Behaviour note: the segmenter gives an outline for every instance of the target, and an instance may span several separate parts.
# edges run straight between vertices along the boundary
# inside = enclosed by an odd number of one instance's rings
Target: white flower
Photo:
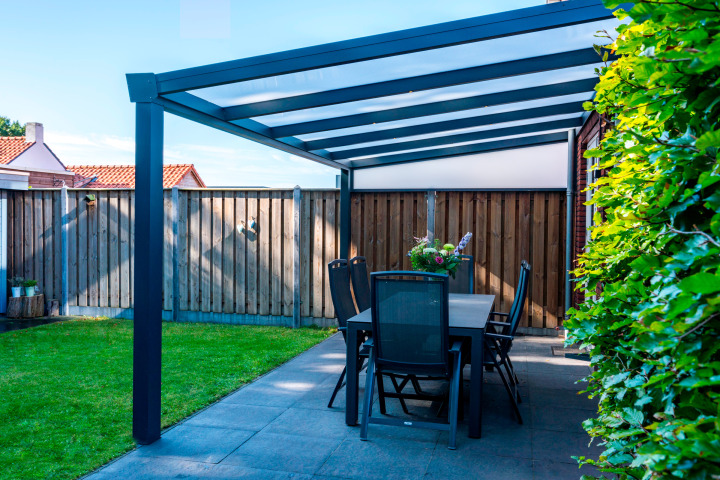
[[[429,247],[424,249],[423,250],[423,254],[433,253],[437,253],[437,251],[435,248]]]

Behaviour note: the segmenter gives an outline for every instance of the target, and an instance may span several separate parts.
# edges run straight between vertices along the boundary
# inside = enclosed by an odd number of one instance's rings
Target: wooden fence
[[[165,191],[165,233],[163,305],[168,312],[175,305],[183,312],[199,312],[210,315],[243,315],[246,321],[263,317],[293,317],[293,190],[179,190],[175,207],[171,190]],[[466,231],[475,234],[466,251],[476,258],[475,277],[476,292],[497,294],[496,308],[507,311],[513,298],[520,261],[525,258],[533,265],[525,326],[554,329],[563,317],[565,198],[560,192],[436,192],[432,221],[435,237],[455,244]],[[67,202],[68,256],[68,303],[77,313],[133,308],[134,190],[78,190],[70,189]],[[372,270],[408,269],[412,238],[426,235],[428,228],[427,192],[392,193],[352,193],[350,255],[365,254]],[[35,190],[8,194],[8,274],[37,279],[47,298],[61,298],[62,238],[61,190]],[[333,319],[334,313],[326,275],[328,262],[339,256],[339,192],[335,190],[303,190],[300,208],[300,315],[308,319]],[[172,240],[175,214],[177,218],[177,248]],[[94,205],[86,195],[95,195]],[[257,228],[249,228],[254,218]]]
[[[473,237],[464,253],[473,255],[475,260],[475,293],[491,293],[497,295],[496,310],[508,311],[514,297],[521,260],[527,260],[532,267],[525,317],[521,327],[554,328],[559,325],[564,314],[564,282],[565,192],[436,192],[434,202],[434,236],[442,241],[456,244],[466,232],[473,232]],[[410,269],[410,262],[407,253],[412,245],[413,237],[425,236],[427,231],[428,193],[354,193],[352,199],[351,228],[351,255],[366,255],[371,270]]]

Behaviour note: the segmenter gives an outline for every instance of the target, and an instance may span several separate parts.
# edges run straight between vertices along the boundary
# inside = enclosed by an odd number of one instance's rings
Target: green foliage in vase
[[[599,157],[599,168],[607,172],[595,185],[597,189],[591,202],[598,207],[591,241],[575,272],[586,301],[570,314],[568,342],[581,342],[590,348],[593,371],[588,390],[599,399],[598,417],[585,421],[584,428],[606,448],[598,459],[581,459],[620,479],[720,479],[720,161],[720,1],[640,0],[628,12],[618,11],[619,18],[626,18],[611,46],[621,57],[603,69],[592,108],[613,126],[598,148],[587,152],[586,157]],[[606,7],[616,8],[620,2],[605,0]]]

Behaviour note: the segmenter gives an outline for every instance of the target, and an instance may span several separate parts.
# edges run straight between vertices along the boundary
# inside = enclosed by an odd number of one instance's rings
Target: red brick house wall
[[[577,265],[577,257],[584,252],[586,241],[586,195],[585,190],[587,186],[587,159],[584,158],[584,154],[588,147],[588,143],[599,133],[601,140],[604,136],[606,131],[610,128],[610,124],[599,116],[596,112],[592,112],[579,132],[576,139],[575,178],[574,227],[574,237],[573,268]],[[580,293],[574,291],[573,298],[573,305],[583,302],[584,297]]]

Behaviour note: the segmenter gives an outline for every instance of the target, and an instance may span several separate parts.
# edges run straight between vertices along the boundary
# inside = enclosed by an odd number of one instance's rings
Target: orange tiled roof
[[[0,164],[8,164],[26,150],[32,146],[35,142],[26,143],[24,135],[17,137],[0,137]]]
[[[86,188],[135,188],[135,165],[76,165],[67,167],[67,169],[75,173],[75,186]],[[192,173],[194,177],[202,188],[206,186],[195,169],[193,164],[172,164],[163,166],[163,184],[164,188],[170,188],[178,184],[188,173]],[[93,177],[97,177],[97,180],[90,182]]]

